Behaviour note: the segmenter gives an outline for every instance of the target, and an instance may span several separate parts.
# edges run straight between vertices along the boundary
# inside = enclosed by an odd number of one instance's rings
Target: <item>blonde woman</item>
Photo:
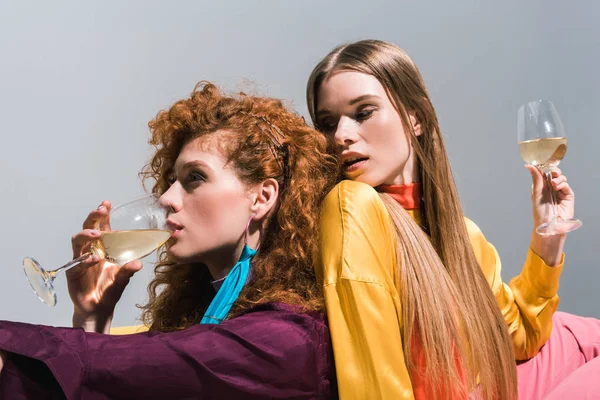
[[[558,398],[577,389],[579,394],[591,387],[581,384],[581,375],[600,370],[599,361],[592,358],[600,351],[600,323],[562,314],[555,318],[555,332],[551,335],[554,314],[558,304],[558,282],[563,266],[564,236],[542,237],[532,233],[530,246],[521,274],[506,284],[502,282],[499,255],[474,223],[464,217],[433,105],[417,67],[403,50],[388,42],[368,40],[337,47],[314,68],[307,85],[308,107],[315,126],[330,139],[331,151],[339,156],[343,180],[327,195],[322,213],[321,250],[316,273],[323,282],[341,399],[462,399],[472,396],[487,399]],[[574,194],[563,174],[555,169],[552,180],[561,217],[570,218],[574,212]],[[543,180],[540,171],[528,165],[534,183],[532,196],[534,227],[549,218],[542,194]],[[527,360],[537,355],[551,336],[552,350],[516,368],[515,360]]]

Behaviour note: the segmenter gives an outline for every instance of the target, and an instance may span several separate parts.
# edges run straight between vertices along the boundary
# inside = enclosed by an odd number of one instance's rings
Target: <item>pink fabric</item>
[[[528,400],[561,400],[600,399],[600,343],[600,320],[592,318],[586,318],[566,313],[556,312],[553,317],[553,326],[550,338],[537,356],[517,366],[519,399]]]

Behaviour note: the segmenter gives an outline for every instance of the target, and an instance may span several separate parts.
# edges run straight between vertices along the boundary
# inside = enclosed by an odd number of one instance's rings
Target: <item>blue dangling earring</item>
[[[225,320],[232,306],[239,296],[240,293],[247,281],[250,270],[250,262],[257,252],[259,245],[256,250],[248,247],[247,242],[249,225],[253,217],[251,217],[247,224],[244,236],[244,247],[239,260],[229,272],[209,306],[199,324],[218,324]]]

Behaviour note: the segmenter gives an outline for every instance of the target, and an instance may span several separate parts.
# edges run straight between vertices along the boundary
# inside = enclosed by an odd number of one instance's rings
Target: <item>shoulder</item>
[[[375,189],[367,184],[359,182],[347,180],[343,180],[334,187],[326,196],[323,204],[322,215],[327,216],[328,214],[349,215],[359,219],[361,216],[372,217],[388,217],[387,211],[379,195]]]
[[[303,311],[300,306],[283,303],[264,303],[253,306],[229,321],[239,321],[243,318],[246,323],[250,320],[262,323],[267,323],[289,325],[309,326],[314,329],[316,327],[323,329],[327,329],[327,327],[324,313],[313,311]]]
[[[304,312],[300,307],[282,303],[267,303],[253,306],[236,317],[212,327],[213,331],[232,340],[223,344],[220,351],[233,354],[228,359],[235,359],[255,376],[269,376],[272,384],[276,382],[288,392],[293,389],[319,393],[327,393],[334,389],[333,383],[335,380],[333,354],[329,332],[324,314],[319,312]],[[231,374],[230,366],[225,373]]]
[[[238,335],[245,336],[254,341],[277,341],[280,348],[289,346],[294,346],[300,343],[307,345],[321,346],[328,337],[329,332],[324,313],[313,311],[305,312],[298,306],[282,303],[264,303],[253,306],[234,317],[218,325],[213,325],[214,329],[234,332]]]
[[[489,243],[478,225],[471,220],[465,217],[465,222],[472,247],[477,260],[485,275],[489,282],[491,282],[491,274],[495,271],[498,261],[498,256],[495,247],[490,243]]]
[[[483,236],[483,234],[481,230],[477,224],[470,219],[466,217],[464,217],[464,219],[467,229],[468,234],[471,239],[472,240],[478,237]]]
[[[188,346],[192,349],[201,348],[207,346],[213,348],[217,345],[224,351],[230,351],[237,348],[240,352],[254,353],[257,349],[264,348],[275,349],[286,354],[293,353],[298,357],[304,356],[302,352],[297,353],[298,348],[303,348],[305,353],[309,350],[314,354],[320,347],[326,347],[328,343],[329,333],[323,313],[315,312],[301,312],[300,308],[280,303],[267,303],[254,306],[219,324],[195,324],[186,329],[177,332],[157,333],[162,341],[176,343],[176,346]]]
[[[235,337],[234,347],[242,343],[243,347],[249,347],[259,349],[271,349],[286,359],[303,365],[309,363],[316,367],[325,368],[332,360],[330,334],[324,313],[313,311],[304,312],[300,307],[282,303],[266,303],[254,306],[239,315],[212,328],[220,334]]]
[[[478,225],[467,217],[464,217],[465,222],[467,229],[468,235],[471,242],[476,251],[478,246],[483,250],[490,246],[484,234]]]
[[[366,202],[373,201],[380,198],[374,188],[367,184],[355,181],[347,180],[343,180],[336,185],[328,194],[326,197],[326,201],[332,202],[333,201],[362,201]]]

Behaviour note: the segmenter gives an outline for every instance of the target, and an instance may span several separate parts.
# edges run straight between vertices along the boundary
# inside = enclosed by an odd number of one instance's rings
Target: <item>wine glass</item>
[[[172,231],[168,230],[166,225],[167,211],[158,203],[159,195],[151,194],[120,205],[112,210],[106,218],[110,219],[111,231],[102,231],[100,238],[92,242],[89,251],[55,270],[46,270],[34,259],[30,257],[24,258],[23,263],[25,274],[33,290],[42,301],[50,306],[54,306],[57,300],[53,282],[58,272],[67,270],[80,264],[90,256],[95,255],[110,262],[122,265],[128,262],[145,257],[161,246],[170,238]],[[99,221],[95,228],[99,228]]]
[[[551,212],[552,218],[547,222],[543,223],[536,227],[536,233],[544,236],[562,234],[575,230],[582,226],[582,222],[577,219],[563,219],[556,214],[556,203],[554,190],[551,184],[552,170],[557,167],[565,155],[567,148],[567,140],[561,120],[552,102],[545,100],[537,100],[525,104],[518,109],[518,143],[520,155],[524,161],[537,167],[545,176],[547,189],[549,193]]]

